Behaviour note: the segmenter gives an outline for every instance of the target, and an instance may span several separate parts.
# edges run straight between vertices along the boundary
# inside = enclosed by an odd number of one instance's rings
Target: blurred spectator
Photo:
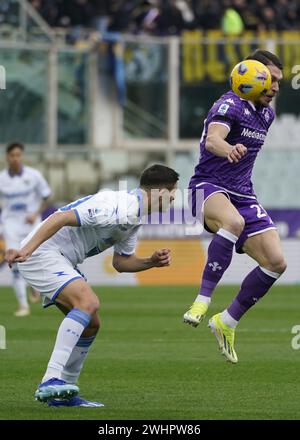
[[[233,8],[231,4],[228,1],[228,7],[225,9],[224,14],[222,18],[222,29],[224,34],[227,35],[232,36],[236,36],[241,35],[244,29],[244,24],[242,19],[241,16],[237,10]]]
[[[277,18],[275,10],[271,7],[267,6],[262,9],[261,15],[262,19],[262,23],[259,26],[261,31],[262,30],[274,30],[278,29],[278,25]]]
[[[134,10],[132,15],[134,19],[135,23],[135,28],[136,32],[148,33],[152,33],[155,31],[157,24],[157,19],[161,11],[159,7],[159,1],[155,0],[143,0]]]
[[[197,27],[204,29],[220,29],[221,25],[221,19],[223,11],[223,5],[221,1],[215,0],[193,0],[193,8],[195,12],[197,21]]]
[[[205,30],[222,28],[227,34],[231,26],[230,23],[234,23],[234,27],[247,30],[298,30],[300,26],[300,0],[253,0],[249,3],[245,0],[72,0],[31,0],[32,4],[47,22],[53,27],[82,27],[93,28],[101,32],[147,33],[157,35],[179,35],[183,30],[196,28]]]

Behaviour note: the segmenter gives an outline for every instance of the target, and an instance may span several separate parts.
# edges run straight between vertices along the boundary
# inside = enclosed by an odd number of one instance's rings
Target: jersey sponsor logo
[[[224,101],[227,102],[231,104],[235,105],[235,103],[233,99],[231,98],[227,99]]]
[[[244,110],[244,113],[246,116],[250,116],[251,114],[251,113],[246,107]]]
[[[241,134],[241,136],[247,137],[249,138],[253,138],[259,140],[264,141],[266,137],[266,135],[262,133],[260,133],[254,130],[253,131],[248,129],[249,128],[243,128],[243,130]]]
[[[59,271],[57,272],[52,273],[58,276],[58,277],[63,276],[69,275],[63,272],[65,271]]]
[[[229,107],[229,105],[227,104],[221,104],[220,107],[219,107],[217,112],[224,115],[228,111]]]
[[[15,203],[10,206],[10,210],[17,211],[26,211],[27,207],[27,205],[23,203]]]

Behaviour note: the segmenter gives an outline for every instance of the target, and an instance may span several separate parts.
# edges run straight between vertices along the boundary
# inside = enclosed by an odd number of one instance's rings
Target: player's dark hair
[[[274,65],[280,69],[281,71],[283,68],[283,66],[279,58],[274,54],[266,50],[258,49],[244,59],[247,60],[255,60],[260,62],[267,66],[270,65]]]
[[[18,148],[22,151],[24,151],[25,148],[23,144],[19,142],[13,142],[9,144],[8,144],[6,148],[6,152],[7,154],[9,153],[16,148]]]
[[[169,189],[172,189],[178,180],[180,175],[174,170],[168,167],[163,165],[156,164],[148,168],[143,171],[140,178],[140,186],[147,189],[153,189],[165,187]]]

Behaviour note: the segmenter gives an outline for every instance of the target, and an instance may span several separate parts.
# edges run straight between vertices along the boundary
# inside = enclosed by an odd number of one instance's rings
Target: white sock
[[[78,309],[75,308],[66,315],[59,328],[54,348],[48,364],[46,372],[42,380],[42,383],[51,378],[56,378],[61,379],[61,374],[69,359],[82,333],[89,323],[91,318],[89,314]]]
[[[61,374],[61,379],[65,380],[68,383],[72,384],[76,384],[78,380],[84,362],[87,356],[90,346],[93,342],[96,336],[89,337],[88,338],[82,337],[79,339],[77,344],[74,348]]]
[[[210,297],[198,294],[198,295],[195,300],[195,302],[202,302],[208,304],[210,304],[211,300],[211,298]]]
[[[26,282],[20,273],[17,269],[18,268],[13,268],[12,275],[12,284],[17,298],[20,306],[22,308],[29,308],[28,301],[27,302]]]
[[[238,321],[236,321],[228,312],[226,308],[221,314],[221,318],[222,322],[232,328],[236,328]]]
[[[234,244],[237,242],[238,239],[239,238],[230,232],[222,228],[221,228],[217,231],[217,235],[219,235],[226,239],[230,241]]]

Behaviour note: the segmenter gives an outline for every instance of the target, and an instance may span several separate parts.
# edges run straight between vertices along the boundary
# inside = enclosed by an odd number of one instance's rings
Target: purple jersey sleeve
[[[220,98],[212,107],[209,113],[208,118],[208,124],[213,123],[218,123],[226,125],[230,130],[235,122],[239,119],[238,118],[240,107],[240,100],[233,97],[227,98],[226,96]]]

